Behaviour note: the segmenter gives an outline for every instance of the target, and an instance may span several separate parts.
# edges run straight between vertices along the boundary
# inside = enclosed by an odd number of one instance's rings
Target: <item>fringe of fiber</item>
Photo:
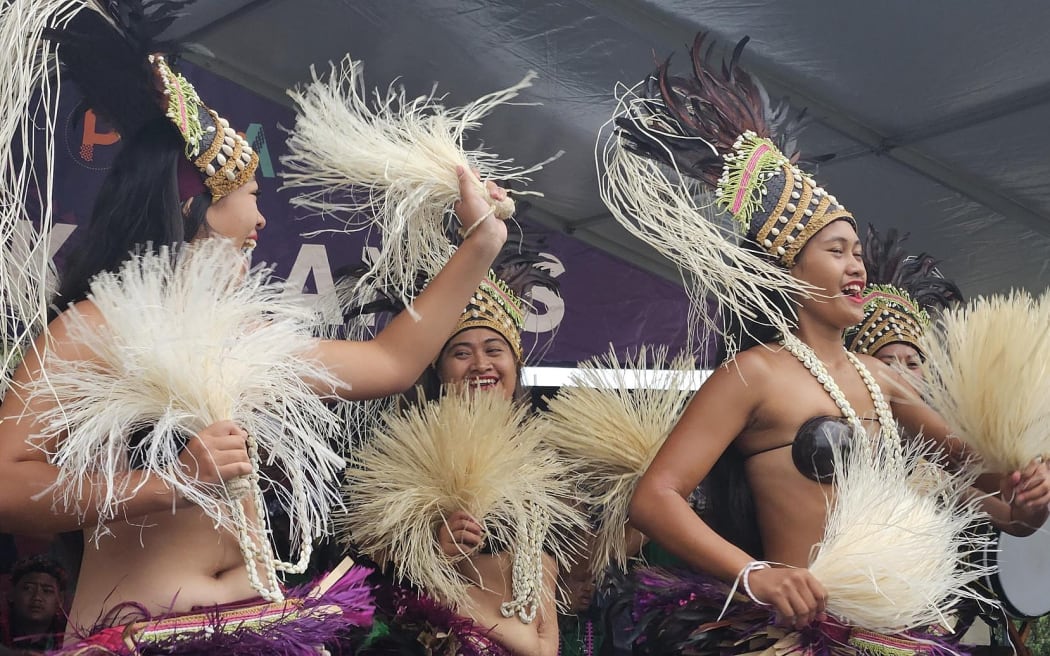
[[[976,564],[971,556],[985,549],[990,539],[974,529],[983,517],[978,499],[967,500],[966,493],[977,475],[973,470],[954,475],[922,476],[922,486],[912,484],[915,469],[941,460],[916,441],[916,445],[899,450],[882,442],[875,443],[862,431],[856,433],[848,456],[838,455],[835,483],[822,541],[815,546],[809,569],[828,591],[828,612],[850,624],[881,633],[891,633],[937,625],[947,625],[947,617],[962,598],[985,600],[970,585],[989,572],[987,568]]]
[[[67,360],[50,353],[44,362],[47,375],[29,392],[33,398],[58,401],[39,415],[40,433],[33,441],[59,470],[56,482],[48,491],[62,510],[85,513],[85,503],[93,503],[99,514],[94,538],[106,534],[105,523],[120,517],[120,505],[137,492],[127,475],[134,470],[148,471],[204,510],[221,528],[235,532],[233,499],[225,486],[202,486],[177,461],[188,438],[215,421],[230,419],[256,439],[262,458],[259,474],[293,522],[292,545],[304,546],[326,533],[330,510],[340,504],[335,479],[344,461],[327,446],[326,435],[334,427],[333,416],[312,387],[335,390],[337,383],[327,369],[310,355],[315,342],[311,334],[316,317],[299,299],[268,283],[266,270],[246,271],[239,251],[223,240],[210,239],[173,254],[165,248],[133,257],[116,273],[100,274],[92,283],[90,298],[106,325],[96,326],[74,306],[63,315],[71,339],[92,353],[91,359]],[[88,484],[97,486],[88,502]]]
[[[436,543],[437,528],[456,510],[465,510],[481,522],[487,542],[516,554],[526,548],[521,537],[529,534],[536,517],[546,517],[552,522],[539,544],[565,568],[587,524],[574,506],[569,464],[540,444],[541,424],[525,415],[525,409],[493,394],[467,394],[450,389],[440,400],[389,414],[367,442],[354,453],[348,469],[345,496],[347,512],[335,521],[341,538],[381,564],[392,564],[396,577],[409,581],[452,608],[462,610],[469,604],[468,589],[471,584],[440,551]],[[534,580],[535,590],[544,590],[543,580]]]
[[[546,163],[524,169],[481,149],[467,151],[463,140],[494,108],[511,101],[534,79],[532,72],[519,83],[458,108],[445,108],[436,92],[409,100],[404,89],[392,86],[384,93],[368,94],[363,78],[363,64],[346,56],[338,65],[333,64],[326,80],[314,72],[311,84],[288,92],[297,106],[297,120],[288,140],[289,154],[282,158],[284,186],[298,192],[292,203],[323,215],[337,215],[343,222],[343,231],[376,230],[383,236],[380,252],[359,284],[396,290],[408,307],[418,272],[434,276],[451,254],[451,245],[446,236],[453,204],[460,198],[456,166],[477,167],[482,179],[527,183],[530,175]],[[495,208],[498,217],[505,218],[514,212],[511,207]]]
[[[1022,469],[1035,458],[1050,456],[1050,431],[1048,427],[1050,400],[1050,332],[1042,328],[1050,324],[1050,293],[1034,297],[1022,290],[1010,294],[975,298],[966,306],[946,310],[938,321],[923,334],[920,346],[926,357],[924,397],[945,419],[953,433],[973,448],[988,471],[1005,473]]]
[[[51,250],[51,232],[53,225],[53,204],[51,200],[54,172],[57,109],[61,83],[55,55],[56,46],[43,36],[46,29],[64,25],[80,11],[91,6],[88,0],[11,0],[0,5],[0,41],[6,45],[0,50],[0,70],[4,71],[4,84],[0,92],[0,335],[4,339],[0,353],[0,397],[4,393],[26,350],[34,347],[33,341],[45,328],[56,279]]]
[[[626,536],[629,504],[637,484],[674,426],[692,393],[687,384],[695,362],[684,353],[669,361],[667,348],[642,346],[634,357],[620,363],[613,348],[605,355],[579,363],[573,386],[563,387],[548,403],[549,412],[544,415],[547,425],[542,438],[574,465],[577,483],[590,513],[598,518],[590,568],[595,577],[602,579],[612,563],[622,570],[627,567]]]

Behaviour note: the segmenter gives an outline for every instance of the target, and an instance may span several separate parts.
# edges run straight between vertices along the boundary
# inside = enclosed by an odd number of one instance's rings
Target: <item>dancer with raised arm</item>
[[[124,143],[97,196],[82,250],[63,277],[55,304],[60,311],[17,368],[0,410],[0,528],[34,534],[83,529],[86,548],[67,629],[74,635],[93,634],[83,643],[66,646],[94,653],[132,653],[139,649],[185,653],[267,653],[274,648],[316,650],[352,625],[370,621],[371,603],[359,567],[311,591],[284,591],[276,572],[303,569],[312,540],[327,531],[341,460],[324,442],[332,423],[324,398],[369,398],[405,390],[434,357],[507,235],[492,209],[506,194],[492,183],[482,184],[465,165],[448,172],[458,180],[460,195],[454,209],[468,237],[413,306],[416,316],[400,316],[369,342],[320,341],[310,337],[315,318],[259,271],[248,270],[246,257],[267,224],[256,205],[258,156],[229,123],[201,101],[192,85],[174,70],[156,39],[186,3],[128,1],[99,6],[84,2],[6,3],[0,16],[3,29],[25,29],[35,11],[57,12],[39,23],[56,46],[63,71],[76,80],[87,104],[117,127]],[[281,563],[272,550],[260,485],[268,489],[293,519],[297,562]],[[24,54],[53,63],[54,49],[33,34],[22,35],[41,49]],[[4,144],[10,152],[26,144]]]

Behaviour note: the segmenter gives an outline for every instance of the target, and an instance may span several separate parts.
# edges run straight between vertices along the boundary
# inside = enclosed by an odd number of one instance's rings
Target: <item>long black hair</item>
[[[205,223],[205,214],[211,203],[210,193],[206,192],[190,199],[185,212],[178,193],[178,169],[185,145],[176,128],[164,117],[146,124],[124,143],[98,193],[82,239],[62,277],[54,312],[86,298],[92,278],[100,272],[116,270],[133,252],[165,245],[180,246],[194,237]]]
[[[756,558],[762,558],[764,551],[758,527],[756,506],[746,475],[743,456],[733,442],[721,455],[703,482],[703,491],[705,499],[703,518],[722,537]],[[734,354],[762,344],[775,342],[782,336],[771,320],[761,315],[745,317],[731,312],[722,312],[722,334],[719,340],[716,358],[719,366],[725,366]],[[763,291],[773,315],[790,316],[799,309],[793,300],[775,291]],[[767,259],[772,259],[751,240],[744,240],[741,247]]]

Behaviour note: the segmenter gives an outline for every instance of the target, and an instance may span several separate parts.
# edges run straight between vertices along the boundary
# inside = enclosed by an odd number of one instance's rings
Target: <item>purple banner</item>
[[[606,352],[612,343],[621,354],[642,344],[666,344],[675,349],[684,346],[687,301],[681,288],[567,236],[530,225],[528,230],[544,235],[552,271],[560,282],[561,298],[541,296],[534,299],[538,310],[527,319],[525,343],[552,344],[543,353],[542,364],[568,364]],[[338,226],[317,217],[304,217],[290,206],[288,192],[278,191],[280,158],[285,152],[285,129],[294,125],[293,111],[199,68],[183,64],[182,70],[198,89],[205,101],[245,135],[259,154],[260,208],[268,222],[255,253],[255,260],[274,263],[275,273],[309,295],[332,288],[334,271],[362,261],[366,242],[362,234],[322,233],[309,239],[301,234]],[[71,243],[91,237],[78,232],[77,224],[89,214],[96,191],[119,146],[119,137],[90,113],[82,120],[76,120],[73,94],[67,94],[60,111],[54,199],[56,226],[52,241],[60,264]]]

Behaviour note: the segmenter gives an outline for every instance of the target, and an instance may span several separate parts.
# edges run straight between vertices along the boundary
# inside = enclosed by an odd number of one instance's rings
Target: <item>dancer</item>
[[[123,293],[140,263],[148,274],[177,258],[180,266],[199,250],[226,254],[227,264],[211,290],[207,280],[188,280],[216,296],[216,312],[229,311],[245,294],[236,282],[258,284],[255,274],[243,274],[243,250],[251,250],[266,224],[256,206],[256,153],[155,51],[153,39],[173,19],[170,3],[121,5],[105,16],[84,2],[52,3],[50,10],[77,10],[73,19],[54,22],[61,60],[93,108],[118,127],[124,144],[97,197],[84,249],[63,280],[56,303],[66,310],[53,320],[18,369],[0,410],[0,524],[5,530],[43,534],[84,528],[87,542],[68,627],[75,633],[105,629],[88,642],[120,654],[150,643],[157,650],[261,649],[293,635],[314,649],[371,613],[359,570],[323,587],[327,592],[309,598],[284,592],[241,554],[268,552],[260,509],[220,494],[212,504],[207,493],[227,490],[237,478],[258,476],[260,460],[243,425],[221,416],[198,430],[182,434],[183,448],[149,441],[171,427],[135,425],[135,434],[113,433],[115,450],[147,443],[174,450],[174,456],[158,468],[140,468],[134,460],[138,448],[115,456],[122,469],[93,471],[65,486],[70,477],[53,461],[78,455],[65,446],[74,433],[94,440],[88,411],[82,424],[65,428],[56,421],[66,409],[48,394],[52,365],[89,376],[108,375],[106,354],[92,351],[77,335],[98,345],[119,332],[114,321],[133,326],[136,312],[157,307],[102,307],[92,299],[111,281]],[[414,306],[418,318],[398,317],[371,342],[313,342],[296,370],[322,372],[321,378],[286,382],[293,387],[313,384],[315,395],[353,399],[389,394],[408,387],[437,351],[468,298],[507,236],[503,223],[492,218],[491,204],[505,198],[501,189],[482,186],[465,167],[457,172],[463,196],[455,208],[469,237]],[[333,493],[333,478],[315,491],[303,484],[332,469],[333,453],[290,445],[307,459],[276,463],[288,483],[282,503]],[[250,347],[252,337],[278,323],[265,311],[242,325],[214,327]],[[247,537],[234,535],[207,509],[241,507]],[[30,14],[25,2],[5,5],[1,22],[6,27]],[[323,529],[326,508],[304,520],[306,536]],[[226,635],[215,629],[236,616],[244,628]],[[161,333],[152,352],[173,348]],[[288,422],[305,421],[286,404]],[[171,619],[195,609],[199,612],[186,622]],[[202,247],[220,237],[233,246]],[[179,256],[166,256],[163,246],[170,244]],[[178,295],[178,278],[172,280],[171,296]],[[225,307],[221,302],[223,290],[231,291]],[[292,335],[300,345],[303,325]],[[268,596],[247,608],[242,602]]]
[[[678,580],[658,574],[640,576],[637,617],[650,624],[648,650],[689,649],[696,653],[760,650],[777,642],[788,650],[857,649],[872,643],[922,651],[937,640],[922,625],[943,616],[976,573],[954,574],[960,546],[966,547],[965,524],[976,515],[972,503],[935,509],[923,495],[881,487],[873,470],[902,481],[913,451],[902,442],[896,423],[943,451],[950,467],[960,465],[965,455],[942,421],[893,370],[873,358],[853,356],[842,347],[842,332],[862,319],[866,276],[852,214],[797,166],[785,112],[770,107],[764,91],[737,64],[743,42],[719,71],[706,60],[702,34],[694,45],[692,78],[671,77],[665,63],[646,85],[647,95],[623,98],[617,132],[606,147],[605,197],[615,215],[658,248],[677,257],[700,282],[702,300],[714,293],[725,315],[736,315],[740,323],[723,329],[728,342],[748,346],[720,366],[699,390],[638,485],[631,506],[631,522],[693,569],[713,576]],[[1004,487],[1020,479],[1010,510],[1015,520],[1039,527],[1045,521],[1050,485],[1045,464],[1036,463],[1001,477]],[[842,520],[871,540],[867,556],[852,569],[869,573],[864,581],[819,579],[807,569],[823,556],[826,562],[844,531]],[[942,536],[919,549],[890,554],[895,514],[919,512]],[[709,500],[717,515],[701,521],[686,501],[699,482],[723,465],[740,484],[710,488],[737,498]],[[716,208],[728,213],[744,235],[742,247],[700,215]],[[730,593],[738,584],[749,600],[730,607],[726,622],[711,626]],[[854,483],[867,479],[878,489],[865,508]],[[695,201],[696,183],[680,175],[699,180],[715,190],[711,202]],[[967,479],[960,477],[946,493],[957,499]],[[843,520],[834,514],[835,507],[864,511]],[[852,438],[855,457],[845,458],[838,449]],[[851,474],[828,486],[848,459]],[[773,614],[779,626],[795,628],[792,633],[768,625]],[[676,170],[671,180],[656,162]],[[870,437],[851,438],[853,431],[870,431]],[[881,587],[885,605],[871,595]],[[915,535],[912,525],[897,533]],[[870,610],[853,601],[872,601]]]
[[[534,284],[554,285],[553,278],[534,266],[536,257],[514,247],[477,290],[420,387],[425,405],[391,412],[354,459],[346,489],[348,541],[359,551],[389,567],[404,584],[378,578],[376,623],[387,636],[373,636],[358,649],[360,654],[556,655],[558,635],[555,600],[558,565],[564,566],[569,535],[584,523],[571,503],[567,464],[539,444],[543,426],[514,400],[521,398],[520,374],[524,359],[521,331],[527,309],[522,298]]]
[[[926,253],[912,257],[907,256],[902,247],[905,237],[898,238],[897,230],[889,230],[884,238],[869,224],[862,249],[867,277],[867,286],[863,293],[865,314],[861,322],[846,331],[846,346],[851,352],[870,355],[891,366],[896,365],[917,376],[924,358],[919,349],[919,341],[930,322],[930,313],[946,309],[954,304],[963,302],[962,293],[956,285],[939,274],[936,269],[937,261]]]

